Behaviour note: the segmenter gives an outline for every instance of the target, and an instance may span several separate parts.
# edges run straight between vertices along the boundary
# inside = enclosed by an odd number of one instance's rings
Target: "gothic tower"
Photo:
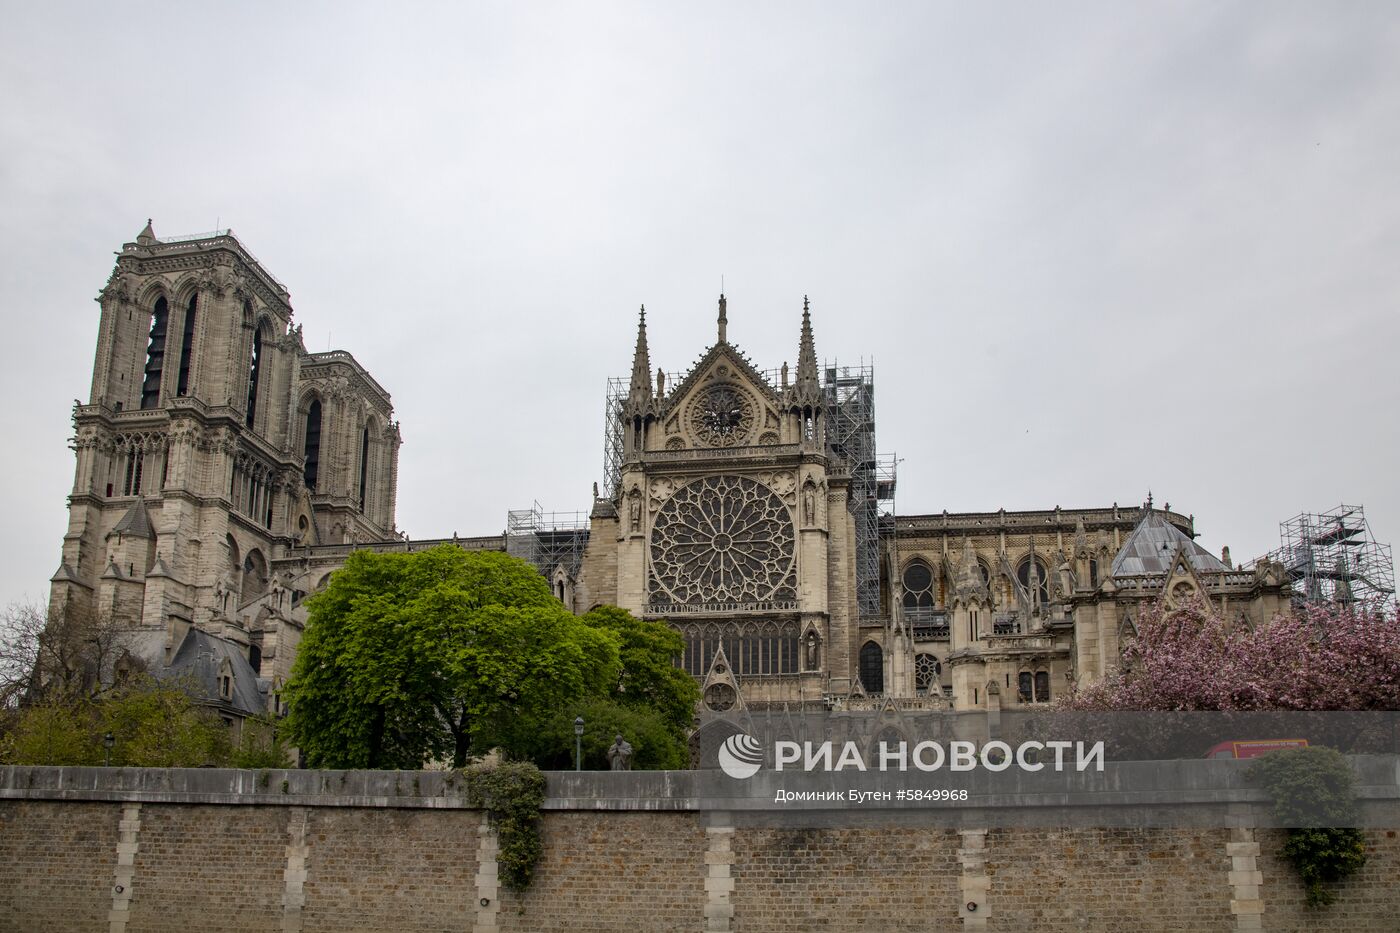
[[[124,245],[99,300],[101,313],[89,401],[74,406],[76,469],[60,568],[52,579],[50,612],[83,611],[166,633],[166,654],[176,651],[191,626],[235,642],[260,662],[264,639],[273,644],[296,596],[295,581],[274,579],[269,564],[304,545],[386,539],[392,535],[399,435],[388,393],[346,352],[307,353],[285,289],[229,231],[161,241],[148,222],[135,241]]]

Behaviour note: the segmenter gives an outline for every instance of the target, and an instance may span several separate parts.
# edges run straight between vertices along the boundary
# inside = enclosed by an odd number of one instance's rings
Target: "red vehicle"
[[[1225,758],[1230,759],[1251,759],[1276,750],[1308,747],[1307,739],[1276,739],[1274,740],[1254,740],[1221,742],[1211,748],[1204,757],[1211,759]]]

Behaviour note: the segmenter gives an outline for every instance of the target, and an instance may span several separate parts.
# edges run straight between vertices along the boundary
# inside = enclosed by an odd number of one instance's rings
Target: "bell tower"
[[[288,290],[227,230],[161,240],[149,223],[117,253],[116,266],[101,293],[97,345],[89,398],[73,407],[76,465],[60,567],[51,580],[50,612],[84,612],[167,631],[171,647],[194,625],[247,646],[264,597],[277,587],[270,563],[297,546],[326,537],[317,530],[338,507],[363,541],[384,538],[392,531],[398,435],[388,395],[343,351],[309,355],[293,322]],[[335,384],[335,400],[310,436],[305,414],[320,379]],[[323,486],[336,494],[319,503],[313,495]]]

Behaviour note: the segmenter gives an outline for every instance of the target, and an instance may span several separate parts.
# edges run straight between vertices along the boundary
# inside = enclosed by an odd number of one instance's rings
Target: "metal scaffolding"
[[[873,364],[862,361],[857,366],[842,366],[831,361],[825,365],[823,384],[827,446],[832,457],[845,463],[851,477],[849,508],[855,523],[855,569],[857,604],[861,617],[883,616],[880,579],[882,514],[889,515],[887,535],[894,532],[895,457],[877,455],[873,377]]]
[[[605,401],[604,478],[602,493],[606,498],[617,500],[624,447],[623,434],[622,411],[628,395],[630,379],[623,377],[612,377],[608,379]]]
[[[567,575],[572,579],[577,577],[589,533],[588,513],[584,512],[543,512],[537,500],[530,509],[508,511],[506,535],[506,553],[531,563],[545,576],[551,576],[556,568],[562,565]]]
[[[1341,505],[1327,512],[1301,514],[1280,524],[1281,547],[1267,557],[1283,565],[1293,582],[1297,599],[1308,602],[1334,602],[1393,607],[1395,599],[1394,565],[1390,546],[1376,541],[1365,518],[1364,507]]]

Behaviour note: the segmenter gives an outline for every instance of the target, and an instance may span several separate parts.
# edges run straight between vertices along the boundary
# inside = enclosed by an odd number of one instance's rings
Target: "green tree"
[[[620,704],[631,708],[655,711],[682,740],[692,724],[700,693],[694,678],[676,664],[684,649],[684,641],[678,633],[663,623],[640,620],[616,606],[601,606],[581,617],[591,626],[614,634],[620,643],[621,674],[609,695]]]
[[[229,764],[233,754],[227,726],[208,710],[196,705],[182,684],[142,676],[98,698],[50,695],[43,703],[21,709],[5,741],[3,756],[7,763],[43,765],[103,765],[108,757],[102,738],[110,731],[114,740],[110,758],[113,766],[192,767]]]
[[[432,758],[449,758],[459,768],[493,736],[508,732],[510,722],[543,720],[548,712],[604,692],[619,679],[618,638],[566,612],[531,565],[497,552],[467,552],[448,544],[418,553],[354,552],[324,591],[307,600],[308,623],[285,694],[289,701],[288,734],[314,766],[415,768]]]

